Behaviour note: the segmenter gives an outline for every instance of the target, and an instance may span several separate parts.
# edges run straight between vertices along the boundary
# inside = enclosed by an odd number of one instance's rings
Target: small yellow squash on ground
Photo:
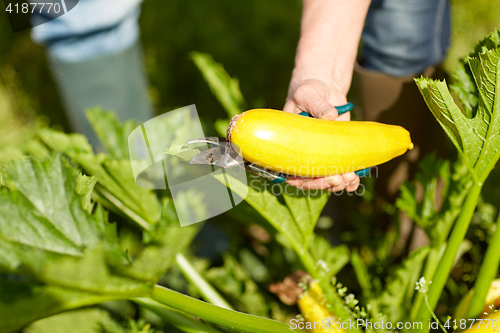
[[[342,328],[341,323],[337,321],[335,315],[326,308],[327,300],[321,288],[318,283],[312,282],[309,287],[309,289],[299,296],[298,303],[300,309],[304,317],[306,323],[303,323],[303,327],[308,329],[314,333],[346,333],[346,331]]]
[[[500,330],[500,310],[490,315],[486,316],[481,319],[478,319],[472,327],[462,332],[464,333],[498,333]]]
[[[271,109],[253,109],[236,116],[231,121],[228,131],[228,139],[238,146],[244,159],[259,166],[291,175],[305,177],[321,177],[355,171],[384,163],[400,155],[413,148],[409,132],[402,127],[366,121],[333,121],[306,117],[299,115]]]

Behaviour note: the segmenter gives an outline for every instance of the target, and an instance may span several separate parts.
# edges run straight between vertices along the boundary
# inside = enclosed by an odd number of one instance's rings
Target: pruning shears
[[[205,137],[188,141],[187,144],[193,144],[204,143],[216,146],[203,151],[192,157],[189,162],[190,164],[199,165],[210,165],[222,168],[241,167],[248,171],[270,180],[274,183],[283,183],[288,179],[289,175],[260,167],[243,159],[236,147],[229,142],[226,138],[214,137]],[[348,103],[341,106],[336,106],[339,115],[349,112],[353,109],[353,103]],[[356,171],[355,172],[359,177],[364,176],[369,173],[369,168]],[[302,112],[298,115],[309,117],[311,116],[306,112]]]

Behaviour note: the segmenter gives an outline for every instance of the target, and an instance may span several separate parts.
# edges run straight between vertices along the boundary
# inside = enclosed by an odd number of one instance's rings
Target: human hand
[[[287,100],[283,110],[292,113],[299,113],[305,111],[315,118],[333,120],[346,121],[350,121],[350,112],[339,116],[335,106],[347,104],[346,92],[333,81],[319,78],[310,78],[303,80],[292,80],[289,88]]]
[[[284,108],[284,112],[299,113],[304,111],[316,118],[343,121],[350,121],[350,113],[348,112],[339,116],[337,111],[334,105],[343,105],[347,103],[346,92],[331,80],[316,78],[301,80],[296,80],[292,79],[289,90],[287,101]],[[292,177],[287,180],[287,183],[304,190],[308,190],[319,189],[334,192],[345,190],[349,192],[355,191],[358,187],[360,183],[359,177],[353,172],[349,172],[344,174],[318,178],[312,178]]]

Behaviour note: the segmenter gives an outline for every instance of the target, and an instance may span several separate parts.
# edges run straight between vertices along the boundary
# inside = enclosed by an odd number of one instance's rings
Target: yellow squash
[[[303,325],[304,328],[308,328],[312,333],[347,333],[342,327],[340,322],[336,321],[335,315],[326,308],[327,300],[321,288],[318,283],[314,282],[310,285],[308,290],[299,296],[298,304],[306,322]]]
[[[409,132],[400,126],[389,125],[373,122],[361,121],[352,121],[348,122],[317,119],[270,109],[254,109],[245,112],[233,118],[228,129],[228,139],[239,147],[242,155],[246,160],[262,167],[292,175],[304,177],[321,177],[355,171],[384,163],[400,155],[413,148]]]
[[[498,333],[500,330],[500,310],[490,315],[476,321],[472,328],[466,330],[462,333]],[[466,322],[470,324],[470,320]]]
[[[500,307],[500,278],[492,281],[485,301],[485,305],[480,317],[471,328],[463,332],[466,333],[473,333],[477,332],[492,333],[496,333],[500,332],[500,311],[498,310]],[[472,289],[460,303],[456,312],[455,315],[461,317],[456,317],[457,321],[457,325],[464,320],[469,324],[472,322],[465,319],[465,314],[470,304],[473,294]]]

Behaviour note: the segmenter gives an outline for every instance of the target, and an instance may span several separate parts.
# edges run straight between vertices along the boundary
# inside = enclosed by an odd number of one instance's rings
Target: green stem
[[[422,276],[424,277],[426,281],[432,281],[434,275],[437,268],[444,249],[445,247],[445,243],[439,247],[435,247],[431,248],[427,260],[424,271]],[[425,298],[425,293],[417,293],[411,312],[410,319],[415,320],[419,310],[423,303]]]
[[[295,330],[291,330],[289,325],[273,320],[265,318],[242,313],[222,308],[216,306],[179,293],[161,286],[155,284],[151,297],[155,300],[163,304],[178,310],[205,320],[222,326],[227,327],[239,332],[258,333],[281,333],[300,332]]]
[[[489,244],[482,264],[476,280],[474,286],[472,299],[467,314],[467,318],[478,318],[485,306],[485,300],[491,284],[497,273],[500,262],[500,213],[496,225],[496,229]]]
[[[439,269],[434,276],[432,282],[428,295],[429,306],[432,310],[436,307],[443,289],[451,271],[456,256],[459,248],[465,236],[476,206],[482,187],[482,183],[476,183],[473,184],[463,206],[462,212],[459,217],[451,234],[450,238],[443,255],[438,265]],[[426,306],[421,305],[419,309],[416,320],[423,323],[423,328],[418,332],[428,332],[429,328],[426,324],[431,316]]]
[[[188,333],[221,333],[221,331],[217,329],[207,325],[188,315],[184,313],[166,306],[160,303],[148,298],[137,298],[132,300],[138,304],[142,307],[149,310],[153,312],[159,316],[164,320],[170,323],[177,328],[182,331]]]
[[[100,185],[96,184],[95,188],[97,193],[108,202],[117,209],[113,209],[113,207],[105,207],[113,211],[119,215],[123,215],[138,224],[142,228],[149,231],[151,227],[149,223],[137,214],[124,204],[117,198],[113,194],[109,192]]]
[[[209,302],[217,306],[228,309],[234,310],[230,304],[221,296],[213,286],[206,281],[182,254],[178,253],[175,258],[177,266],[186,279],[198,289],[204,299]]]
[[[425,297],[425,302],[428,309],[431,314],[433,319],[437,322],[439,326],[444,333],[447,333],[447,331],[443,326],[442,324],[437,317],[433,310],[430,306],[428,302],[428,299],[426,295]]]

